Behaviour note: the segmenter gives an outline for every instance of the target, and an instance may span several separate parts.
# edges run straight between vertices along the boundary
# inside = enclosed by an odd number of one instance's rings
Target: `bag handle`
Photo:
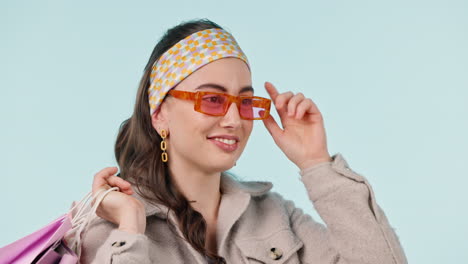
[[[73,210],[77,209],[77,213],[71,218],[72,227],[65,235],[64,237],[70,249],[71,249],[76,253],[79,259],[81,252],[81,235],[85,230],[91,221],[96,215],[96,212],[98,207],[107,194],[113,191],[119,191],[119,187],[113,187],[107,190],[100,188],[94,195],[90,192],[78,203],[73,206],[68,212],[68,216],[71,217]],[[86,211],[93,202],[94,201],[90,211]]]

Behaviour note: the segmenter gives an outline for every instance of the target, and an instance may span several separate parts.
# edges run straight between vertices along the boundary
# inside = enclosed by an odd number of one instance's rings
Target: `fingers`
[[[119,177],[116,176],[112,176],[107,179],[108,184],[113,187],[119,187],[120,191],[125,193],[128,194],[132,194],[133,192],[130,183]]]
[[[278,97],[278,92],[273,84],[269,82],[265,82],[265,87],[270,97],[273,101],[274,102],[275,102],[277,95]]]
[[[269,132],[272,136],[275,141],[276,142],[280,137],[283,132],[283,131],[281,128],[274,119],[273,116],[270,115],[267,119],[263,119],[263,122],[265,126]]]
[[[295,118],[298,119],[302,119],[302,118],[306,112],[311,113],[313,104],[312,100],[307,98],[308,99],[306,99],[302,101],[297,105]]]
[[[279,110],[283,109],[283,108],[294,95],[291,91],[290,91],[280,94],[276,97],[276,101],[274,102],[277,109]]]
[[[109,167],[102,169],[102,170],[95,174],[92,186],[92,190],[94,194],[99,188],[100,188],[104,185],[107,184],[107,178],[113,175],[117,172],[117,168],[115,167]]]
[[[293,117],[296,111],[296,109],[299,103],[301,103],[304,99],[305,98],[303,94],[301,93],[299,93],[295,95],[289,100],[287,107],[288,108],[287,112],[289,117]]]
[[[295,94],[290,91],[283,93],[278,93],[277,89],[270,83],[266,81],[265,86],[270,96],[273,100],[273,102],[282,120],[285,116],[292,117],[296,119],[302,119],[306,113],[308,114],[312,114],[316,113],[321,114],[314,102],[310,98],[306,98],[302,93]]]
[[[117,172],[117,167],[107,167],[95,174],[92,186],[92,192],[94,193],[104,186],[108,185],[112,187],[117,187],[123,192],[127,194],[132,194],[133,192],[131,188],[131,184],[123,179],[116,176],[115,175]]]

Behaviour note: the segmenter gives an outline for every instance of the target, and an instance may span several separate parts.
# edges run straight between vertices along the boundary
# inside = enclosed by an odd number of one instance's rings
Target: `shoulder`
[[[286,209],[292,202],[286,199],[280,194],[278,192],[272,191],[273,183],[268,181],[249,181],[241,180],[234,174],[225,172],[222,177],[221,184],[223,192],[235,194],[240,193],[248,194],[250,197],[249,207],[253,207],[256,214],[260,215],[274,213],[284,215],[282,214],[287,214]]]
[[[290,209],[292,202],[287,200],[279,193],[275,191],[272,191],[273,183],[266,181],[245,181],[231,178],[232,182],[228,183],[231,185],[229,192],[235,197],[239,194],[245,195],[250,198],[246,209],[242,215],[242,220],[247,222],[254,221],[267,221],[271,223],[278,221],[278,224],[282,223],[286,224],[288,222],[288,218],[290,214]],[[235,184],[235,188],[231,186]],[[241,200],[241,198],[233,198],[237,199]]]
[[[252,196],[261,196],[270,191],[273,186],[272,182],[262,181],[248,181],[240,180],[238,176],[237,176],[231,172],[223,172],[221,175],[221,188],[223,193],[237,193],[241,192],[250,194]]]
[[[263,218],[267,219],[276,218],[281,218],[283,221],[290,216],[292,211],[295,207],[293,201],[285,199],[281,194],[275,191],[270,191],[258,196],[251,196],[250,206],[256,209],[254,211],[257,218]]]

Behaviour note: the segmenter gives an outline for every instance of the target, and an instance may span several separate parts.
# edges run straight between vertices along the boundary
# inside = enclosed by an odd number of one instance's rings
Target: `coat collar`
[[[239,202],[245,198],[247,193],[249,199],[251,195],[252,196],[260,196],[268,192],[273,186],[271,182],[251,181],[239,181],[234,178],[234,176],[227,172],[221,172],[221,185],[222,199],[229,198],[229,203],[235,204]],[[165,220],[167,217],[168,208],[164,205],[160,204],[156,204],[150,203],[143,198],[136,192],[131,195],[141,201],[144,205],[146,214],[147,217],[154,215]]]
[[[234,225],[246,210],[250,203],[252,196],[260,196],[268,192],[272,187],[272,182],[244,181],[237,181],[231,174],[224,172],[221,175],[221,179],[220,186],[222,194],[218,214],[218,218],[216,230],[217,243],[217,247],[220,254],[225,254],[226,246],[228,239],[229,232]],[[173,212],[168,215],[168,208],[161,204],[154,204],[150,203],[145,200],[135,192],[134,192],[133,196],[138,199],[144,204],[147,217],[153,215],[163,219],[168,219],[175,224],[176,218]],[[195,257],[197,263],[206,263],[200,254],[193,249],[192,247],[188,246],[189,249]],[[176,231],[182,238],[183,234],[176,224]]]

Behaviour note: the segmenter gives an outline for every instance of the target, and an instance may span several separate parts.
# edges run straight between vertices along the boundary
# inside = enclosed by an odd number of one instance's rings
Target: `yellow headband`
[[[168,50],[154,63],[150,76],[150,86],[148,91],[150,110],[150,116],[154,113],[163,100],[167,93],[175,86],[196,70],[213,61],[228,57],[235,57],[242,60],[250,67],[247,58],[232,35],[223,29],[213,28],[194,33],[180,41]]]

